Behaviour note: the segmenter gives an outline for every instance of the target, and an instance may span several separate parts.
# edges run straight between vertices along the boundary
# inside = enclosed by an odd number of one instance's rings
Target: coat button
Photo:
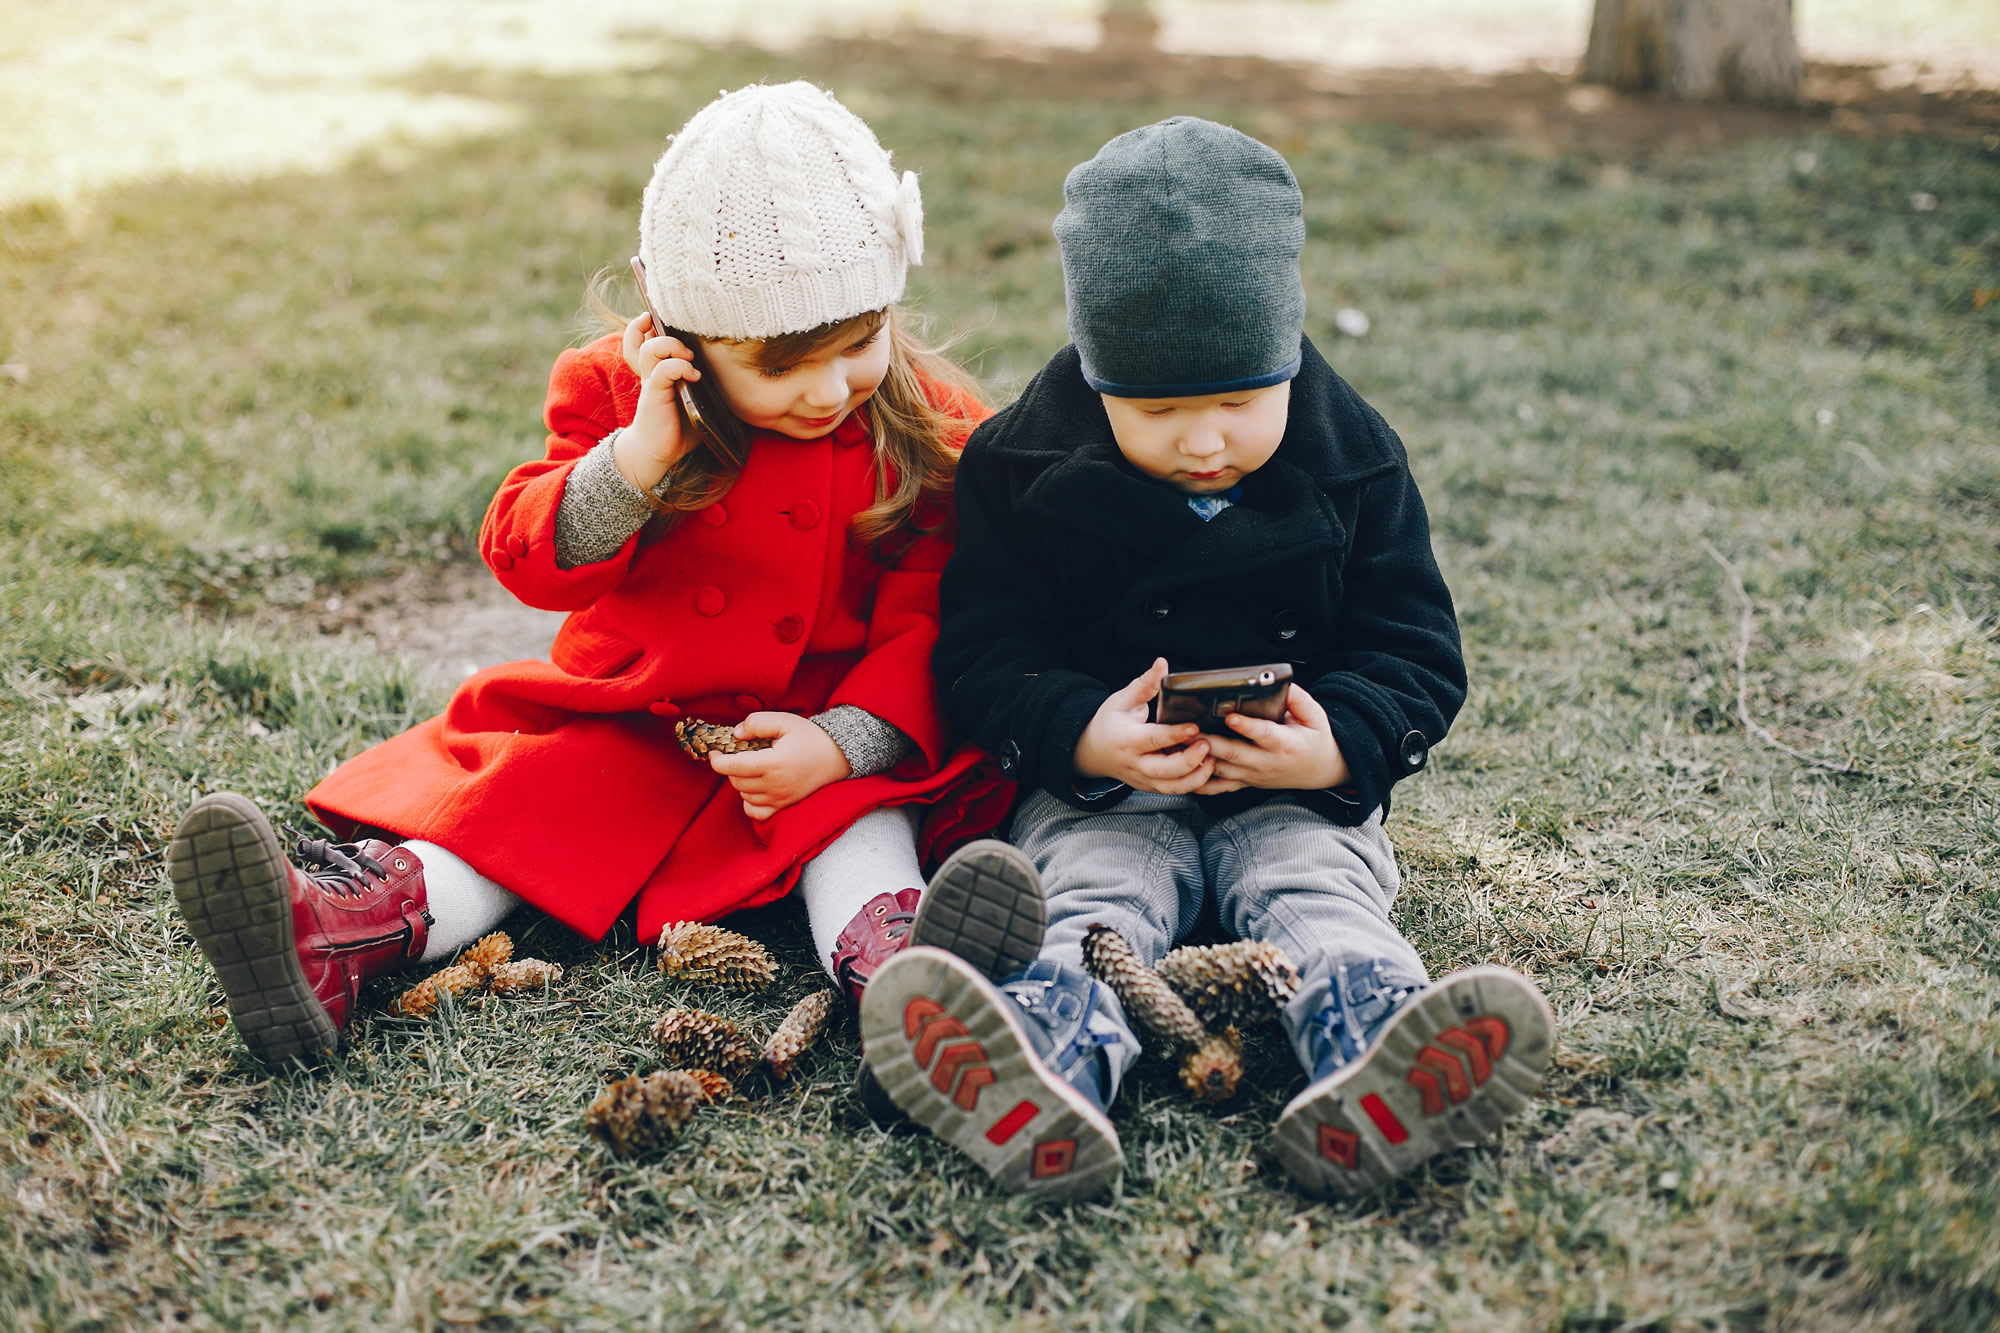
[[[722,527],[727,521],[727,514],[725,509],[719,502],[708,506],[700,511],[701,521],[709,527]]]
[[[1168,599],[1161,597],[1155,597],[1148,601],[1145,608],[1148,615],[1155,620],[1164,620],[1171,614],[1172,604]]]
[[[682,710],[670,701],[662,700],[648,705],[648,711],[653,715],[668,721],[676,720],[681,716]]]
[[[774,629],[775,636],[781,642],[790,644],[797,641],[803,636],[804,624],[801,618],[796,616],[787,616],[776,622]]]
[[[515,558],[523,558],[528,554],[529,548],[527,541],[517,535],[512,537],[508,541],[508,549]]]
[[[1295,610],[1285,609],[1277,613],[1269,623],[1268,632],[1271,638],[1281,643],[1288,642],[1298,636],[1300,624],[1299,614]]]
[[[792,526],[799,530],[808,530],[816,526],[820,520],[821,514],[820,507],[812,500],[801,500],[790,509],[789,516]]]
[[[1428,740],[1420,731],[1412,730],[1405,735],[1400,744],[1400,755],[1408,771],[1412,773],[1422,770],[1426,766],[1428,754]]]
[[[492,567],[498,570],[510,570],[514,563],[514,558],[504,550],[496,549],[492,554],[490,560]]]
[[[1010,778],[1016,777],[1020,769],[1021,751],[1017,743],[1010,738],[1002,746],[996,758],[1003,774]]]
[[[760,697],[750,694],[739,694],[734,701],[737,707],[745,713],[750,713],[760,711],[765,707],[764,702]]]
[[[696,609],[702,616],[713,617],[720,615],[726,606],[726,599],[722,589],[714,586],[707,586],[700,589],[695,600]]]

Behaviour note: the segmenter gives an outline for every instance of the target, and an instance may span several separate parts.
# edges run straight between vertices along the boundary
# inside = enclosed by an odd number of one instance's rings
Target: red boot
[[[289,862],[273,829],[255,804],[234,793],[217,793],[198,799],[179,824],[171,846],[170,865],[178,911],[222,982],[232,1020],[254,1057],[272,1067],[336,1048],[363,983],[420,959],[431,923],[421,862],[411,851],[372,838],[352,845],[298,838],[293,854],[311,869],[303,870]]]
[[[921,895],[916,888],[905,888],[892,893],[881,893],[867,903],[838,936],[831,960],[838,987],[858,1006],[863,987],[883,963],[905,948]]]

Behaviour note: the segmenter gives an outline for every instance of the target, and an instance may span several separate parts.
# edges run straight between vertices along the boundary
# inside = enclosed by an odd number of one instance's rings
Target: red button
[[[495,569],[502,570],[510,570],[514,563],[513,557],[504,550],[497,550],[492,553],[490,562]]]
[[[681,715],[682,711],[677,705],[665,700],[648,705],[648,711],[652,714],[665,720],[672,721],[678,719]]]
[[[810,500],[800,500],[789,510],[791,525],[800,530],[808,530],[817,525],[821,516],[820,506]]]
[[[508,548],[516,558],[523,558],[528,554],[529,546],[525,539],[515,535],[508,540]]]
[[[704,616],[713,617],[720,615],[726,606],[726,599],[722,589],[714,586],[707,586],[700,589],[695,600],[696,609]]]
[[[786,616],[776,623],[774,630],[777,639],[784,643],[793,643],[803,636],[804,624],[801,618],[796,616]]]
[[[712,527],[719,527],[727,523],[727,512],[719,502],[709,506],[700,511],[702,523]]]
[[[748,694],[741,694],[735,697],[735,704],[746,714],[764,709],[764,701],[757,696]]]

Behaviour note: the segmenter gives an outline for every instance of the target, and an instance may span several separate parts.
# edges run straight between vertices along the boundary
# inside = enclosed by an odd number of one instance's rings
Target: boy
[[[1435,983],[1388,916],[1400,880],[1383,824],[1393,783],[1418,771],[1464,701],[1465,675],[1451,602],[1431,551],[1425,513],[1399,439],[1303,338],[1302,202],[1290,169],[1274,150],[1213,122],[1177,117],[1118,137],[1069,174],[1057,222],[1072,340],[1008,407],[971,436],[958,475],[959,540],[942,585],[943,625],[934,660],[955,721],[1022,785],[1012,836],[1043,878],[1049,922],[1040,958],[1022,974],[993,980],[947,952],[915,948],[887,962],[862,1000],[867,1062],[896,1103],[1010,1187],[1075,1198],[1109,1186],[1123,1166],[1107,1107],[1139,1047],[1114,995],[1081,970],[1081,938],[1093,922],[1114,926],[1151,965],[1206,915],[1232,936],[1276,943],[1303,974],[1282,1020],[1311,1082],[1281,1114],[1276,1151],[1296,1182],[1319,1193],[1376,1188],[1434,1153],[1487,1136],[1535,1092],[1551,1047],[1553,1021],[1543,996],[1520,974],[1489,965]],[[1147,721],[1166,671],[1234,667],[1282,660],[1295,669],[1282,722],[1232,716],[1226,737]]]

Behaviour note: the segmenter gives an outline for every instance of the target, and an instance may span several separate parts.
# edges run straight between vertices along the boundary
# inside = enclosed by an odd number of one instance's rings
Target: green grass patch
[[[1973,295],[2000,286],[2000,158],[1977,142],[1797,135],[1626,162],[1546,158],[1503,143],[1281,118],[1257,101],[1115,103],[1010,93],[1004,69],[728,50],[641,75],[470,81],[529,110],[519,133],[359,162],[332,176],[132,187],[70,211],[32,206],[0,215],[0,352],[30,373],[0,392],[0,1253],[0,1321],[31,1328],[342,1326],[1424,1328],[1987,1327],[1999,1314],[2000,1065],[2000,304]],[[1177,110],[1225,118],[1286,151],[1307,194],[1310,333],[1407,440],[1465,628],[1473,693],[1454,734],[1397,800],[1403,926],[1437,972],[1492,959],[1535,974],[1562,1022],[1548,1093],[1499,1144],[1440,1160],[1378,1198],[1324,1205],[1290,1192],[1266,1143],[1276,1111],[1303,1080],[1275,1041],[1252,1047],[1253,1087],[1220,1114],[1195,1110],[1149,1065],[1116,1110],[1130,1165],[1118,1197],[1058,1211],[1004,1197],[937,1143],[873,1130],[846,1096],[858,1042],[845,1027],[786,1091],[704,1113],[674,1148],[621,1163],[582,1134],[580,1112],[604,1077],[650,1066],[649,1020],[685,1000],[767,1027],[817,979],[803,927],[783,905],[748,922],[780,952],[784,984],[753,1002],[663,984],[628,932],[593,945],[531,916],[511,923],[524,948],[570,969],[550,997],[392,1020],[373,995],[341,1058],[316,1072],[274,1076],[249,1064],[171,907],[162,849],[189,799],[228,786],[286,817],[328,766],[434,712],[443,699],[398,664],[284,625],[283,608],[465,552],[499,477],[538,450],[541,388],[592,271],[629,253],[640,191],[663,136],[719,87],[799,72],[834,86],[924,178],[931,244],[914,296],[1003,399],[1062,341],[1060,273],[1048,230],[1065,170],[1115,133]],[[1708,545],[1741,571],[1754,616],[1742,690],[1758,723],[1855,777],[1802,767],[1740,726],[1736,592]],[[1372,316],[1365,339],[1333,330],[1344,305]]]

